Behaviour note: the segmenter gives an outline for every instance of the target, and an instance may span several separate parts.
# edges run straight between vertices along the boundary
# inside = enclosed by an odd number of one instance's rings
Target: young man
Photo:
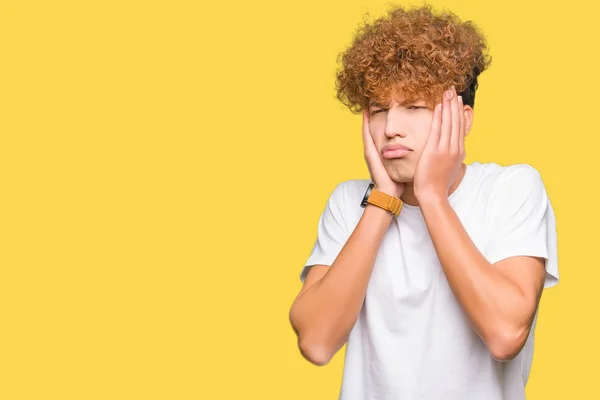
[[[525,164],[502,166],[492,163],[465,163],[464,139],[471,128],[478,75],[488,67],[490,60],[484,38],[470,22],[462,22],[452,13],[437,15],[428,6],[415,9],[397,8],[360,31],[350,49],[345,52],[337,81],[338,98],[354,111],[363,111],[364,154],[371,180],[350,180],[340,183],[332,193],[318,223],[318,238],[300,276],[304,286],[290,309],[290,321],[298,337],[298,345],[303,356],[316,365],[325,365],[347,341],[346,353],[340,398],[344,400],[392,399],[439,400],[516,400],[525,398],[525,388],[532,363],[534,330],[542,290],[558,283],[555,216],[539,172]]]

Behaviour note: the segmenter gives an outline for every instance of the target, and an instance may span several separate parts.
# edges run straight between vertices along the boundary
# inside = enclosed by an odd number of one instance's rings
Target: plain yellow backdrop
[[[289,2],[79,1],[0,1],[0,399],[337,399],[343,364],[343,349],[326,367],[311,366],[299,353],[288,320],[288,309],[300,288],[299,273],[314,243],[318,219],[333,188],[342,180],[369,177],[362,155],[360,120],[334,98],[335,56],[346,48],[365,14],[382,15],[391,2],[345,0]],[[543,294],[533,367],[527,391],[528,400],[600,398],[596,370],[600,351],[596,321],[600,275],[596,256],[599,219],[596,190],[598,167],[598,5],[582,0],[554,4],[538,1],[432,1],[477,24],[486,34],[493,59],[491,68],[481,76],[473,129],[467,140],[467,162],[529,163],[541,172],[558,219],[560,284]]]

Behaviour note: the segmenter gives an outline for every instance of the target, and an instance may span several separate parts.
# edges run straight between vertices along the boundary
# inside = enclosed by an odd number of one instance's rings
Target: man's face
[[[428,139],[433,117],[433,108],[423,99],[405,103],[404,98],[396,96],[389,104],[383,105],[371,102],[369,109],[369,129],[384,166],[393,181],[400,182],[413,182],[417,163]],[[386,146],[394,148],[398,146],[404,146],[410,150],[401,149],[388,151],[384,151]]]

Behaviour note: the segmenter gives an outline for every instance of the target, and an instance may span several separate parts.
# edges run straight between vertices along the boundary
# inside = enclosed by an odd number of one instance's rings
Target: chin
[[[397,183],[412,183],[414,179],[413,177],[407,176],[404,176],[400,177],[395,177],[391,179]]]
[[[407,169],[406,167],[393,165],[388,165],[386,169],[389,175],[392,180],[398,183],[409,183],[414,181],[414,171]]]

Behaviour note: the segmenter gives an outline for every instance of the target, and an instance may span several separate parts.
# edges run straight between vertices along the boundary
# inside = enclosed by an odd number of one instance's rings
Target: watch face
[[[361,207],[363,207],[363,208],[368,204],[367,201],[370,195],[371,191],[374,186],[374,183],[370,183],[368,187],[361,203]]]

